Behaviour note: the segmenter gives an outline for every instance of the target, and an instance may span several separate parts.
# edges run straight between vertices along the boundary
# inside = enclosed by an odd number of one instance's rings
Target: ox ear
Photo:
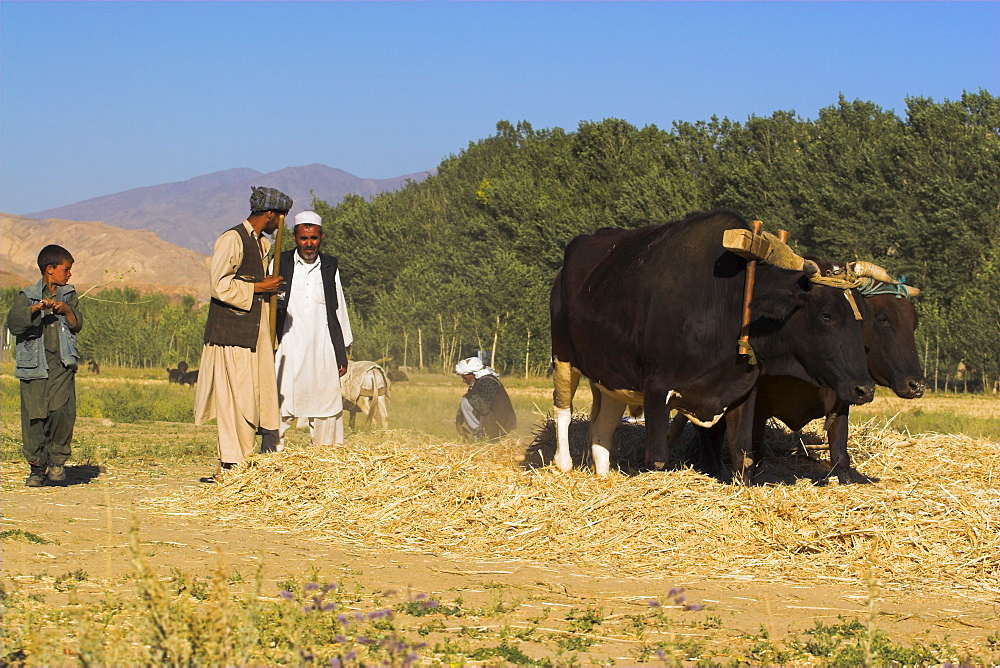
[[[778,321],[787,320],[803,303],[801,293],[797,293],[791,290],[777,290],[760,296],[752,301],[750,305],[751,314],[754,319],[763,318]]]

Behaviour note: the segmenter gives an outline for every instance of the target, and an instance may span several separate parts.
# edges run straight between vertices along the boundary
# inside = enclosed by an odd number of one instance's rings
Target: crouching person
[[[71,443],[76,415],[75,374],[81,360],[77,348],[76,336],[83,324],[74,287],[68,284],[74,259],[66,249],[57,245],[49,245],[42,249],[37,258],[42,280],[18,293],[7,315],[7,327],[16,339],[16,360],[15,375],[20,381],[22,452],[31,469],[25,484],[31,487],[42,487],[46,480],[57,482],[65,480],[65,463],[71,455]]]
[[[469,387],[459,406],[456,418],[456,427],[461,437],[475,440],[491,440],[501,437],[516,428],[516,417],[509,397],[497,374],[492,368],[484,366],[480,358],[472,357],[460,361],[455,367],[455,371]]]

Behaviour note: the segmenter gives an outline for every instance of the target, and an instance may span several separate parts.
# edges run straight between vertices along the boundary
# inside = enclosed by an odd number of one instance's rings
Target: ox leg
[[[753,441],[753,422],[756,391],[756,386],[742,404],[729,410],[725,417],[726,440],[728,445],[732,461],[734,484],[749,485],[753,483],[756,462],[754,458]]]
[[[650,439],[647,434],[644,465],[649,470],[664,470],[668,467],[669,454],[681,435],[688,422],[686,417],[678,412],[673,419],[670,419],[668,410],[669,427],[665,441],[661,439]],[[644,411],[644,406],[639,408]]]
[[[553,409],[555,421],[557,447],[554,460],[558,469],[565,472],[571,470],[573,465],[569,444],[569,429],[572,418],[572,401],[579,383],[580,373],[568,363],[555,359],[553,371]]]
[[[860,474],[852,469],[850,458],[847,447],[849,426],[849,406],[838,404],[827,417],[826,426],[831,464],[831,473],[836,475],[840,484],[849,484],[853,482],[872,482],[869,478]]]
[[[595,472],[599,475],[607,475],[610,470],[611,453],[614,447],[614,432],[620,423],[626,407],[625,403],[613,397],[605,395],[598,399],[602,393],[595,387],[596,392],[594,401],[598,411],[595,417],[593,413],[590,426],[592,455]]]
[[[667,405],[667,397],[663,394],[648,391],[644,393],[646,400],[643,407],[646,421],[646,434],[644,463],[647,469],[656,470],[665,466],[670,457],[671,431],[670,410]]]
[[[592,397],[592,402],[589,416],[588,427],[588,444],[591,445],[596,442],[595,426],[601,412],[602,398],[603,394],[599,388],[591,381],[590,386]]]
[[[726,435],[726,421],[720,421],[711,427],[705,428],[697,427],[697,448],[698,448],[696,469],[701,472],[720,479],[723,474],[722,450]]]

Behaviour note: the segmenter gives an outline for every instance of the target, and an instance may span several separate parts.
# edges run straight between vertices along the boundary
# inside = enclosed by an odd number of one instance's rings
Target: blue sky
[[[28,213],[139,187],[178,181],[229,168],[248,167],[264,172],[318,162],[364,177],[386,178],[424,170],[494,132],[497,120],[528,120],[534,127],[575,129],[580,121],[617,117],[639,126],[724,117],[739,121],[788,109],[810,119],[839,97],[872,101],[903,116],[908,95],[957,100],[964,90],[1000,93],[1000,2],[305,2],[30,2],[0,1],[0,212]]]

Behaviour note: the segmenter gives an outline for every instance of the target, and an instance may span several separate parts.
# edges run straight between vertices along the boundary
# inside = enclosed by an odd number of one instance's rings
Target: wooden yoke
[[[757,263],[757,259],[749,259],[747,264],[742,316],[741,333],[739,341],[739,354],[749,354],[751,360],[751,364],[755,364],[755,357],[749,343],[749,327],[751,319],[750,304],[752,301]],[[760,235],[763,223],[759,219],[752,221],[752,230],[754,237]]]
[[[285,219],[284,215],[281,215],[275,238],[272,267],[272,276],[276,276],[280,275],[280,262],[282,242]],[[276,350],[277,346],[276,334],[277,302],[278,295],[277,291],[270,296],[270,311],[269,315],[270,325],[270,333],[272,348]]]

